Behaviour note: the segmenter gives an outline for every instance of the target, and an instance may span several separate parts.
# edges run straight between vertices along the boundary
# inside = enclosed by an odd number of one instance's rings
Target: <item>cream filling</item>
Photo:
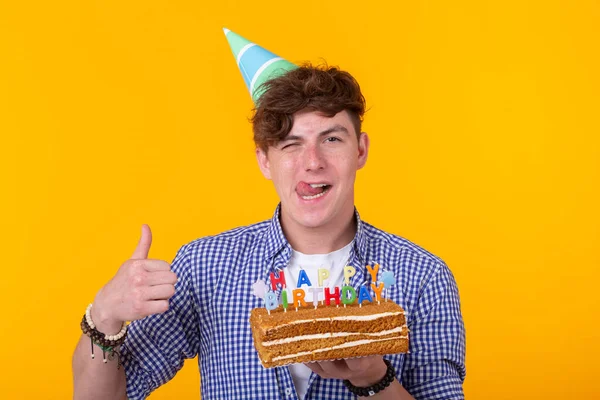
[[[315,353],[323,352],[333,350],[350,347],[360,346],[360,345],[383,341],[401,339],[407,339],[409,336],[398,336],[396,337],[383,339],[371,340],[368,339],[349,342],[334,346],[326,348],[314,350],[313,351],[301,352],[293,354],[275,357],[274,357],[272,361],[275,362],[280,360],[298,357]]]
[[[399,327],[389,330],[372,333],[344,332],[326,333],[306,335],[297,336],[269,341],[261,343],[265,347],[271,346],[285,344],[298,341],[309,340],[322,339],[344,337],[356,335],[373,336],[383,336],[395,333],[401,332],[403,328],[402,327]]]
[[[376,319],[383,318],[396,315],[405,314],[402,312],[384,312],[386,313],[373,314],[369,315],[357,316],[340,316],[336,317],[320,318],[300,320],[292,321],[287,324],[279,326],[269,329],[269,331],[279,329],[283,327],[295,324],[299,324],[303,323],[321,321],[371,321]]]

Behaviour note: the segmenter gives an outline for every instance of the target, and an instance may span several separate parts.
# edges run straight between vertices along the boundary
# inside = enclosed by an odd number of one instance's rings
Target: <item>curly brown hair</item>
[[[361,127],[366,105],[365,99],[355,78],[347,72],[327,65],[314,66],[310,64],[304,64],[297,68],[266,82],[257,89],[263,92],[254,109],[254,114],[251,119],[253,125],[254,139],[256,146],[267,152],[269,146],[273,146],[286,137],[291,130],[294,122],[293,115],[302,110],[319,112],[328,117],[332,117],[343,110],[347,110],[352,120],[358,138],[361,132]]]

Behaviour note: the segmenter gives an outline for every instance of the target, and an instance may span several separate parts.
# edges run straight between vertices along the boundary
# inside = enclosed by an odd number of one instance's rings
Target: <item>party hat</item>
[[[223,28],[239,69],[243,77],[247,87],[254,102],[256,104],[262,93],[261,85],[268,80],[272,79],[298,67],[292,63],[278,56],[251,42],[239,35],[225,28]]]

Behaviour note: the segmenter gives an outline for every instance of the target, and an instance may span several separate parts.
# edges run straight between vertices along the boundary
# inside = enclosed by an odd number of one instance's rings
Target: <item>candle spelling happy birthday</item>
[[[343,286],[331,288],[322,286],[329,277],[329,269],[317,269],[318,286],[314,288],[305,270],[300,270],[296,287],[289,294],[286,285],[284,271],[277,273],[273,272],[269,273],[270,289],[263,280],[259,280],[253,284],[253,292],[255,296],[263,299],[268,313],[278,308],[281,303],[285,313],[291,304],[297,312],[298,307],[307,307],[308,305],[305,299],[306,291],[302,286],[306,285],[308,292],[312,294],[313,298],[312,304],[316,310],[320,295],[322,295],[322,303],[330,306],[333,300],[337,308],[342,303],[344,307],[358,302],[360,308],[364,301],[373,302],[374,298],[380,305],[383,290],[388,288],[397,282],[392,271],[384,271],[381,275],[381,281],[377,282],[377,274],[380,267],[378,263],[372,267],[368,264],[366,268],[372,279],[370,287],[375,296],[373,296],[366,285],[361,285],[356,289],[350,285],[350,280],[356,273],[356,269],[351,266],[345,266],[343,271],[344,275]],[[281,288],[281,299],[277,298],[276,291]]]

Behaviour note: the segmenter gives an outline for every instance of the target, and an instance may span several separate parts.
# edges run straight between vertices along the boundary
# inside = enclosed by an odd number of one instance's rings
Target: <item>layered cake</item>
[[[339,359],[373,355],[382,355],[408,352],[408,332],[404,310],[391,300],[379,302],[366,302],[360,306],[356,303],[345,306],[319,305],[315,308],[309,305],[296,309],[290,308],[285,311],[280,307],[270,311],[265,308],[257,308],[252,310],[250,318],[254,343],[264,367],[269,368],[288,364]]]

